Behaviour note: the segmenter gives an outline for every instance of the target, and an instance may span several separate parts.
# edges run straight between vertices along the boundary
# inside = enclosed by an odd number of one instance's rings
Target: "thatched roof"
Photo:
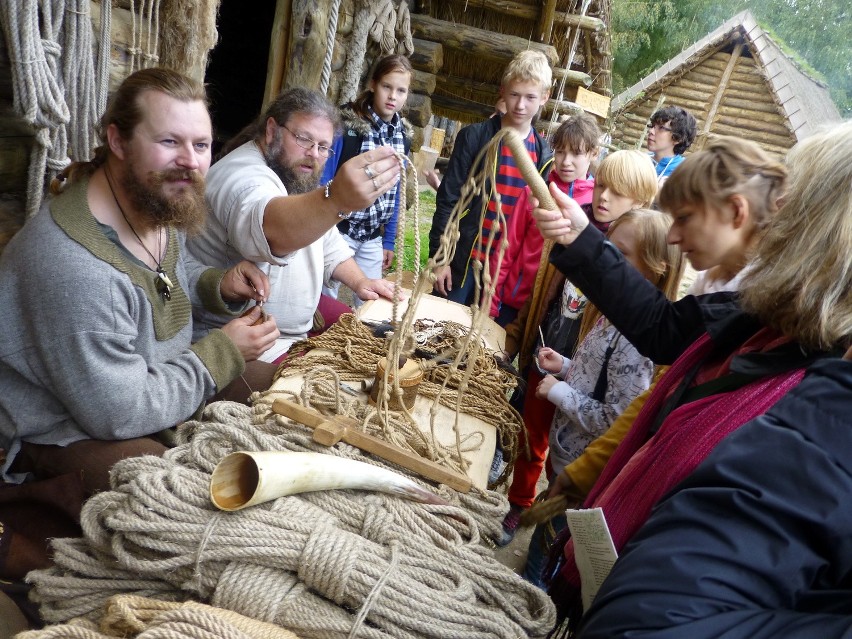
[[[659,68],[614,98],[612,104],[613,113],[629,111],[632,104],[645,95],[658,91],[674,78],[679,77],[730,41],[741,39],[747,44],[752,56],[762,69],[773,96],[794,137],[798,141],[811,134],[816,126],[826,122],[839,121],[841,117],[837,108],[831,99],[827,86],[809,75],[785,53],[770,35],[759,26],[751,13],[747,10],[738,14],[667,62]]]

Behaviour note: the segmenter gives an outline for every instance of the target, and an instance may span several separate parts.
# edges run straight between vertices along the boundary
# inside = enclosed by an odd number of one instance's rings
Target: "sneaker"
[[[509,510],[502,523],[502,533],[501,537],[497,542],[498,546],[502,547],[508,545],[513,539],[520,524],[520,518],[525,509],[512,503]]]

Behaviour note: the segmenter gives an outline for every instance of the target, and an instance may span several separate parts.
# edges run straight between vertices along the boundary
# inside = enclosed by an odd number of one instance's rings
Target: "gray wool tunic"
[[[173,283],[171,301],[165,301],[155,288],[156,274],[131,258],[106,236],[87,206],[87,178],[71,185],[30,220],[0,255],[0,446],[7,451],[7,460],[0,470],[5,480],[21,480],[6,474],[22,442],[64,446],[83,439],[120,440],[153,434],[189,419],[209,397],[244,371],[245,363],[235,344],[219,329],[192,345],[191,303],[203,304],[211,310],[232,314],[218,292],[223,271],[201,266],[185,256],[183,235],[172,231],[163,266]]]

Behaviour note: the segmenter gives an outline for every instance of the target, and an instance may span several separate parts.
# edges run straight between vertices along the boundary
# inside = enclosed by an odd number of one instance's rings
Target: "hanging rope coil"
[[[288,628],[301,637],[412,637],[543,636],[555,621],[549,597],[494,560],[483,544],[479,522],[486,519],[499,522],[498,512],[505,512],[505,500],[493,493],[475,498],[439,486],[438,492],[455,506],[426,506],[385,495],[333,491],[280,498],[267,504],[231,513],[215,512],[209,498],[210,473],[223,455],[238,450],[317,450],[307,429],[279,418],[252,427],[249,408],[221,401],[207,408],[204,422],[190,422],[178,429],[179,446],[162,457],[127,458],[115,465],[111,476],[112,490],[91,497],[82,513],[83,539],[54,541],[55,568],[28,575],[45,620],[59,623],[75,616],[96,617],[109,597],[122,592],[176,601],[192,598]],[[348,445],[338,445],[325,452],[381,465]]]

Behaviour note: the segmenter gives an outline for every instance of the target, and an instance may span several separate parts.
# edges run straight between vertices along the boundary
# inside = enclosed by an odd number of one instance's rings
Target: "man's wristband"
[[[324,188],[324,199],[330,199],[331,195],[330,191],[330,187],[333,181],[334,180],[329,180],[326,184]],[[351,211],[347,212],[339,211],[337,213],[338,218],[342,220],[346,220],[350,218],[353,212]]]

